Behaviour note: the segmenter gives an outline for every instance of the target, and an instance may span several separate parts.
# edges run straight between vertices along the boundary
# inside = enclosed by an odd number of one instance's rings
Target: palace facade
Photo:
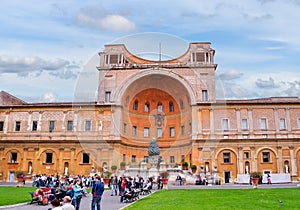
[[[96,171],[110,170],[111,166],[116,165],[119,170],[121,161],[132,166],[148,161],[148,148],[152,138],[155,138],[160,148],[160,155],[169,167],[186,162],[197,167],[209,171],[217,170],[226,183],[242,174],[258,171],[264,173],[288,173],[295,181],[300,175],[300,100],[296,97],[276,97],[246,100],[216,100],[215,72],[218,66],[214,63],[214,51],[208,42],[189,43],[189,49],[180,57],[165,61],[153,61],[140,58],[130,53],[123,44],[106,45],[103,52],[99,52],[100,64],[95,71],[99,70],[98,100],[94,102],[46,103],[27,103],[3,91],[0,94],[0,181],[15,181],[15,171],[22,170],[30,176],[34,174],[88,175],[93,167]]]

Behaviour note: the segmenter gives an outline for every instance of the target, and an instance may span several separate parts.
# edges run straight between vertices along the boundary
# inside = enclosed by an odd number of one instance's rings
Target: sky
[[[1,0],[0,15],[0,89],[9,93],[27,102],[70,102],[74,100],[74,93],[78,87],[80,76],[84,72],[91,72],[93,83],[97,82],[97,70],[93,67],[99,63],[97,53],[103,50],[104,45],[122,41],[126,42],[130,51],[138,55],[146,52],[155,54],[154,50],[142,49],[148,45],[137,44],[132,38],[144,38],[148,44],[157,46],[157,42],[162,43],[162,52],[169,56],[168,49],[172,49],[172,42],[167,42],[168,37],[179,43],[199,42],[211,42],[211,47],[216,50],[215,61],[218,65],[216,76],[225,93],[216,96],[220,99],[246,99],[270,97],[300,96],[300,29],[299,25],[300,17],[300,0],[225,0],[212,0],[208,1],[196,0],[159,0],[120,0],[108,1],[90,0],[86,1],[68,0],[61,1],[55,0],[40,1],[36,0]],[[176,55],[184,54],[184,48],[179,44],[177,50]],[[159,37],[154,39],[148,36]]]

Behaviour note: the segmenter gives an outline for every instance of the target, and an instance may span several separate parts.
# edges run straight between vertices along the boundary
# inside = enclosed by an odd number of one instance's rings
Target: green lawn
[[[0,186],[0,206],[15,204],[19,203],[30,202],[31,200],[31,195],[27,192],[31,192],[35,191],[36,188],[30,187],[14,187]]]
[[[221,189],[217,190],[213,189],[178,190],[165,190],[159,191],[125,208],[127,210],[133,209],[146,210],[175,209],[173,210],[185,209],[183,210],[192,209],[256,209],[300,209],[300,189],[296,188],[292,188],[288,189]]]

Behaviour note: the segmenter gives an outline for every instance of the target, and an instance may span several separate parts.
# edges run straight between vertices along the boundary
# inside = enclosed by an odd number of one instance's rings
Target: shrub
[[[118,168],[117,167],[116,165],[112,165],[111,168],[112,171],[114,171]]]
[[[252,172],[250,175],[251,178],[259,178],[263,175],[259,172]]]
[[[191,170],[197,170],[197,166],[196,165],[192,165],[191,168]]]

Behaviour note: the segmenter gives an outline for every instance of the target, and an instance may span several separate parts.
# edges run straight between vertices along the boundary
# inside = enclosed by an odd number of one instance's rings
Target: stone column
[[[75,171],[76,165],[76,161],[75,152],[76,148],[74,147],[73,147],[70,149],[71,153],[71,158],[69,167],[70,169],[69,175],[70,174],[76,175]]]
[[[5,161],[3,160],[4,158],[4,148],[2,145],[0,148],[0,164],[2,168],[1,169],[0,173],[2,173],[2,175],[0,175],[1,176],[3,177],[3,181],[5,181],[6,176],[8,175],[8,171],[7,170],[4,166],[5,166]]]
[[[297,176],[297,172],[296,161],[294,150],[294,146],[289,146],[290,152],[291,164],[291,168],[292,176]]]
[[[211,170],[210,168],[209,171],[213,171],[214,166],[218,166],[216,164],[217,161],[215,159],[215,147],[210,147],[211,157],[211,167],[210,165]]]
[[[287,106],[286,111],[286,121],[287,129],[290,133],[291,131],[291,125],[290,114],[290,110]]]
[[[30,131],[31,129],[32,113],[32,111],[29,111],[28,114],[28,122],[27,131]]]
[[[198,108],[194,106],[192,108],[192,139],[197,139],[198,129]]]
[[[277,166],[278,173],[283,173],[283,171],[282,164],[283,166],[282,161],[282,147],[281,146],[277,146],[278,153]]]
[[[211,107],[211,109],[209,109],[210,113],[210,129],[211,135],[214,135],[214,131],[215,133],[214,128],[214,111]]]
[[[243,165],[243,147],[238,147],[238,157],[237,159],[238,163],[237,161],[238,169],[238,174],[244,174]]]
[[[251,172],[257,171],[257,158],[255,154],[255,147],[250,147],[251,153],[251,164],[252,162],[251,168]]]
[[[58,163],[57,168],[57,173],[60,174],[64,175],[64,168],[63,159],[64,147],[60,147],[59,149],[59,153],[57,163]]]
[[[28,148],[24,148],[23,151],[23,161],[21,161],[22,167],[21,167],[24,172],[28,173],[28,168],[25,166],[27,166],[27,162]]]
[[[33,166],[33,171],[35,171],[35,174],[40,174],[40,170],[41,171],[39,167],[38,169],[38,161],[40,161],[40,158],[38,152],[39,154],[39,148],[34,148],[34,153],[35,151],[34,157],[35,157],[33,161],[33,165],[32,168]]]
[[[5,113],[5,121],[4,125],[3,132],[5,135],[7,133],[8,125],[10,121],[9,120],[9,116],[10,112],[8,111],[6,112]]]
[[[63,111],[63,115],[62,124],[62,130],[65,131],[66,131],[66,116],[68,112],[67,111]]]
[[[37,127],[37,131],[41,131],[42,117],[43,112],[41,110],[39,113],[38,123]]]
[[[274,108],[274,112],[275,126],[276,132],[279,132],[279,122],[278,115],[278,111],[277,107]]]
[[[203,121],[202,116],[202,110],[200,109],[198,109],[198,118],[197,123],[198,121],[198,127],[197,132],[198,134],[202,134],[202,119]]]

